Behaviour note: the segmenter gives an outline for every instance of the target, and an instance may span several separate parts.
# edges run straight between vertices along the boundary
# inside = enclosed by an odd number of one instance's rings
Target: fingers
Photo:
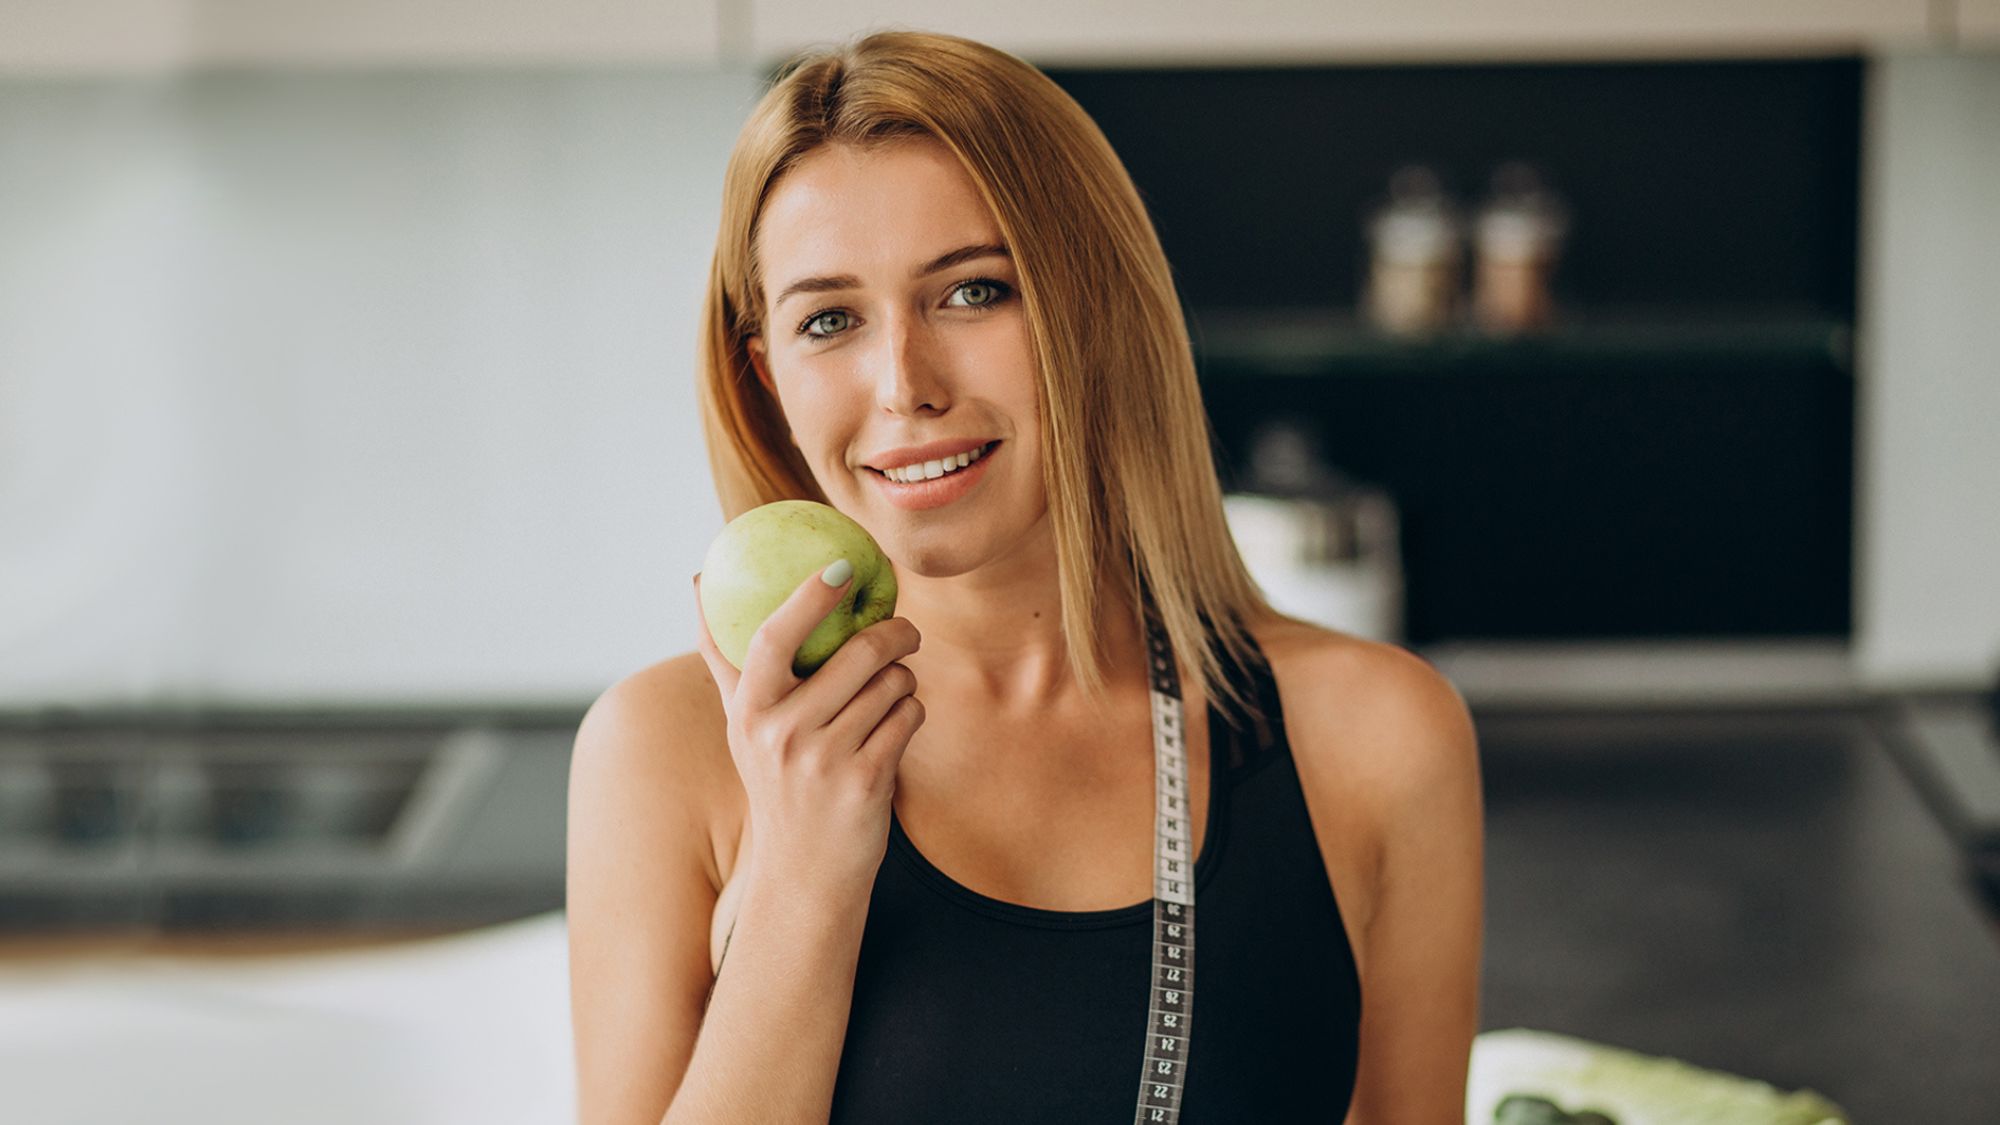
[[[836,743],[858,750],[869,735],[902,698],[913,698],[918,686],[916,676],[907,666],[897,662],[891,662],[874,673],[858,693],[844,691],[828,693],[842,695],[845,706],[825,723],[825,729]]]
[[[720,652],[707,628],[699,597],[700,574],[696,574],[693,579],[696,592],[697,632],[697,649],[707,665],[711,675],[726,703],[735,696],[740,675],[738,671]]]
[[[745,703],[753,707],[770,707],[792,691],[802,680],[792,673],[792,661],[810,634],[850,592],[853,580],[853,565],[846,560],[839,560],[803,581],[783,603],[755,630],[745,657],[739,690]],[[824,580],[829,577],[841,580],[832,586]]]
[[[906,667],[894,663],[920,650],[921,636],[915,625],[906,618],[893,617],[869,626],[853,636],[812,675],[815,685],[825,683],[825,689],[797,693],[787,705],[797,709],[796,719],[801,729],[812,730],[832,724],[846,706],[885,672],[885,666],[902,669],[900,674],[912,677],[903,694],[914,689],[914,678]],[[873,721],[851,732],[853,746],[873,725]],[[893,700],[882,699],[883,709]],[[877,708],[875,718],[880,718],[881,708]]]
[[[914,734],[925,720],[925,709],[915,694],[898,696],[856,754],[870,766],[878,777],[894,778],[896,768]]]

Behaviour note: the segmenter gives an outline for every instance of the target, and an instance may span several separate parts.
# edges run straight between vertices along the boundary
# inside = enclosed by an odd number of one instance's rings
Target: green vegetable
[[[1565,1113],[1558,1104],[1548,1098],[1524,1094],[1511,1094],[1502,1100],[1495,1112],[1493,1125],[1617,1125],[1616,1121],[1604,1114],[1593,1110],[1583,1110],[1573,1113]]]
[[[1519,1094],[1512,1094],[1505,1098],[1496,1109],[1493,1119],[1494,1125],[1566,1125],[1570,1118],[1554,1102],[1542,1097]]]
[[[1468,1084],[1467,1122],[1500,1125],[1848,1125],[1844,1112],[1811,1090],[1787,1093],[1762,1082],[1557,1034],[1521,1029],[1484,1032],[1475,1041]],[[1583,1107],[1566,1114],[1562,1106]]]

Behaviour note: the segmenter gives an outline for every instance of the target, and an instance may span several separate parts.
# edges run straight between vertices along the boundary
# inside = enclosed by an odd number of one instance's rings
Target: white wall
[[[760,86],[751,74],[429,75],[373,74],[0,85],[0,704],[586,699],[625,671],[689,646],[688,580],[719,520],[692,402],[693,331],[727,151]]]
[[[2000,667],[2000,55],[1909,54],[1878,58],[1869,69],[1866,112],[1860,377],[1855,653],[1865,679],[1883,686],[1987,685]]]

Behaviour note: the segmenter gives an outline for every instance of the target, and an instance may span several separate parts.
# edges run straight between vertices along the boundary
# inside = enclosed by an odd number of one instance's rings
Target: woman
[[[1146,607],[1180,683],[1194,873],[1194,990],[1177,1113],[1190,1124],[1314,1120],[1427,1125],[1461,1122],[1481,936],[1481,819],[1474,730],[1453,686],[1414,654],[1277,615],[1261,598],[1229,540],[1189,346],[1167,263],[1135,189],[1098,129],[1062,90],[1019,59],[960,38],[894,31],[793,61],[753,112],[729,161],[699,372],[709,453],[726,516],[784,497],[828,502],[867,527],[896,567],[899,615],[862,631],[806,680],[792,676],[789,656],[845,591],[839,564],[803,584],[759,632],[739,672],[700,630],[699,650],[639,672],[606,691],[581,724],[571,771],[568,911],[580,1108],[583,1122],[1116,1122],[1135,1113],[1152,1038],[1156,763]]]

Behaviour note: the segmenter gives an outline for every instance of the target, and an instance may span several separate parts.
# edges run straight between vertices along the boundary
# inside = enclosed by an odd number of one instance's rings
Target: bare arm
[[[709,986],[708,929],[716,899],[703,794],[702,755],[687,720],[689,667],[682,660],[630,677],[605,693],[588,712],[579,730],[571,761],[566,886],[572,1023],[581,1125],[658,1125],[688,1064]],[[674,715],[683,715],[681,731],[669,729]]]
[[[570,786],[568,910],[572,1007],[580,1125],[826,1121],[847,1020],[867,903],[795,888],[781,873],[750,871],[720,972],[709,974],[709,933],[717,896],[708,870],[709,849],[700,760],[689,741],[701,725],[686,720],[704,704],[657,672],[628,679],[598,701],[579,730]],[[677,670],[700,679],[698,690],[714,693],[699,665]]]
[[[684,1081],[664,1119],[667,1124],[826,1122],[849,1015],[867,903],[842,903],[801,893],[778,880],[753,879],[746,892]]]
[[[787,1125],[828,1120],[874,873],[883,855],[896,763],[923,716],[910,671],[896,660],[917,648],[916,628],[901,618],[878,623],[854,637],[806,682],[791,673],[792,653],[842,591],[811,576],[758,630],[741,673],[722,657],[702,627],[699,665],[686,657],[617,685],[595,704],[579,730],[570,789],[569,918],[580,1125]],[[708,941],[720,884],[710,837],[713,795],[740,781],[746,791],[752,840],[739,862],[744,889],[723,967],[709,974]]]
[[[1367,924],[1363,1015],[1356,1087],[1346,1125],[1462,1125],[1471,1044],[1477,1029],[1483,906],[1483,817],[1475,732],[1465,704],[1450,681],[1413,654],[1401,653],[1388,662],[1369,697],[1378,701],[1370,721],[1372,743],[1392,762],[1369,797],[1381,842],[1375,905]]]

